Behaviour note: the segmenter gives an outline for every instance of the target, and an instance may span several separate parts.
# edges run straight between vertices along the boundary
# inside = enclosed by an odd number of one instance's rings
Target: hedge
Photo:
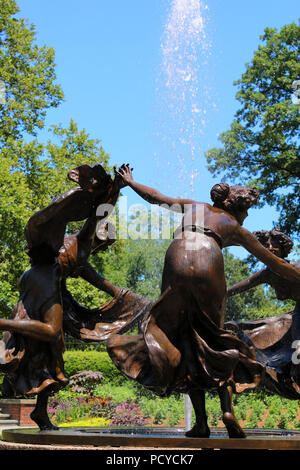
[[[120,372],[115,366],[106,352],[92,350],[86,351],[79,350],[67,351],[64,353],[65,369],[65,373],[68,378],[78,373],[78,372],[86,370],[99,371],[104,375],[104,383],[110,383],[116,385],[122,384],[128,381],[127,377]]]

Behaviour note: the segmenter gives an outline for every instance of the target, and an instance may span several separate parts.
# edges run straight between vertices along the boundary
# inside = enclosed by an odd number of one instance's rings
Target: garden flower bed
[[[49,414],[53,422],[62,427],[69,426],[129,426],[133,427],[142,426],[184,427],[184,403],[182,395],[175,395],[168,398],[160,398],[134,383],[128,381],[119,385],[112,385],[105,383],[102,374],[89,371],[85,371],[70,378],[70,386],[56,395],[49,401]],[[235,413],[241,425],[245,428],[284,429],[300,430],[300,418],[299,401],[286,399],[260,391],[253,391],[239,395],[234,395],[233,401]],[[209,426],[214,427],[224,427],[218,396],[207,394],[206,404]]]

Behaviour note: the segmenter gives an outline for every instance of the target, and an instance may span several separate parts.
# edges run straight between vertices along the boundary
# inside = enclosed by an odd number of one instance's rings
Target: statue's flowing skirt
[[[197,300],[189,297],[187,290],[183,296],[178,292],[169,287],[154,304],[146,315],[141,327],[141,333],[137,335],[124,335],[114,334],[109,337],[107,346],[108,352],[112,360],[118,368],[129,377],[161,396],[166,396],[174,392],[186,392],[191,389],[199,389],[209,390],[217,388],[225,382],[232,384],[236,392],[240,392],[248,388],[254,388],[259,382],[264,372],[264,368],[256,359],[254,350],[241,340],[233,333],[217,327],[198,307]]]
[[[265,373],[262,379],[262,384],[267,390],[289,399],[300,399],[300,309],[300,303],[298,300],[294,310],[278,316],[249,321],[239,322],[228,322],[225,326],[236,333],[240,339],[251,347],[255,352],[256,358],[265,368]]]
[[[183,294],[169,287],[155,303],[128,290],[124,289],[118,297],[95,309],[88,309],[80,305],[65,288],[62,292],[64,315],[64,331],[85,342],[98,342],[107,341],[107,350],[116,367],[127,376],[160,396],[167,396],[174,392],[186,393],[192,389],[213,390],[225,383],[231,384],[237,393],[261,384],[276,393],[288,398],[299,399],[300,394],[298,374],[299,365],[293,363],[292,357],[294,353],[292,332],[293,318],[298,318],[299,309],[280,316],[246,322],[227,322],[223,329],[217,327],[199,307],[196,299],[189,295],[188,290]],[[67,384],[67,380],[64,375],[62,355],[64,349],[63,340],[54,344],[33,340],[21,335],[6,333],[5,361],[0,364],[0,371],[6,374],[4,382],[4,393],[8,396],[31,396],[46,389],[56,391]],[[123,334],[133,328],[137,328],[137,334]],[[17,310],[16,317],[24,316],[24,311]]]
[[[50,394],[56,392],[67,385],[68,381],[64,373],[63,353],[64,349],[64,337],[62,329],[54,342],[47,341],[18,333],[5,331],[3,339],[0,360],[0,373],[5,374],[2,386],[2,394],[7,397],[30,397],[45,391]],[[45,312],[53,305],[60,303],[60,268],[58,264],[54,264],[47,267],[36,267],[24,273],[20,281],[21,289],[19,300],[12,314],[12,318],[16,321],[32,321],[45,322]]]
[[[49,393],[55,393],[69,382],[64,374],[64,365],[63,361],[64,343],[63,333],[58,341],[54,343],[38,341],[20,334],[5,332],[3,356],[0,365],[0,370],[5,376],[2,388],[3,394],[7,397],[33,396],[45,390]],[[152,304],[151,301],[124,289],[118,297],[95,309],[89,309],[82,306],[75,300],[67,289],[62,286],[63,324],[63,332],[72,336],[85,342],[103,342],[113,333],[123,333],[129,328],[134,327],[150,308]],[[21,302],[19,302],[13,319],[34,319],[34,310],[26,310]]]

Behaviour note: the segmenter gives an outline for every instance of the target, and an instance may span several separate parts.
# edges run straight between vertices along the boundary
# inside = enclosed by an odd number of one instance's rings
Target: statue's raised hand
[[[131,182],[133,182],[132,173],[133,168],[130,168],[129,164],[124,164],[117,169],[119,170],[115,170],[115,174],[119,175],[122,179],[124,186],[130,185]]]
[[[114,173],[114,186],[119,192],[123,187],[127,186],[126,185],[123,180],[121,175],[119,174],[117,168],[116,170],[116,166],[113,167]]]

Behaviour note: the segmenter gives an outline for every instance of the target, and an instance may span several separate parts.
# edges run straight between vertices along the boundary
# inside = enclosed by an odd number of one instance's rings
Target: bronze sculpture
[[[255,189],[221,184],[213,186],[211,193],[213,205],[186,199],[176,199],[163,196],[157,191],[134,182],[129,165],[122,165],[113,181],[100,165],[83,165],[69,172],[69,178],[80,185],[55,199],[51,205],[35,214],[28,222],[25,231],[32,268],[23,275],[20,282],[20,298],[11,320],[0,320],[0,330],[6,330],[6,362],[0,366],[0,371],[6,373],[8,385],[23,394],[38,394],[37,405],[31,417],[41,429],[55,429],[47,415],[48,396],[68,383],[63,370],[64,331],[85,341],[108,341],[108,351],[115,365],[127,375],[163,397],[175,391],[189,393],[196,413],[196,425],[186,435],[194,437],[208,437],[210,433],[205,412],[205,390],[218,390],[224,421],[230,437],[246,437],[234,415],[231,401],[232,393],[255,387],[264,379],[265,365],[256,354],[257,351],[247,337],[225,329],[224,318],[226,295],[222,248],[236,244],[242,246],[268,266],[271,274],[277,273],[291,284],[300,285],[300,270],[264,247],[256,237],[242,227],[248,208],[257,203],[259,196]],[[99,204],[115,204],[121,187],[127,184],[150,203],[169,205],[183,213],[188,208],[167,252],[163,271],[161,296],[155,303],[113,285],[99,274],[88,262],[89,255],[100,249],[104,249],[115,240],[108,235],[109,225],[102,227],[102,241],[96,233],[96,227],[102,216],[98,217],[96,211]],[[113,297],[111,301],[97,309],[88,309],[78,304],[68,291],[65,282],[67,276],[79,276]],[[77,234],[65,235],[67,223],[85,219],[85,223]],[[142,318],[141,334],[126,336],[120,335],[137,320]]]
[[[254,349],[257,359],[264,365],[266,372],[262,381],[262,385],[269,390],[284,397],[291,399],[300,399],[300,365],[293,362],[292,358],[296,351],[297,343],[300,339],[300,287],[298,283],[290,282],[265,267],[251,276],[251,277],[236,284],[228,289],[228,296],[233,296],[262,284],[268,284],[275,290],[276,296],[279,300],[290,299],[296,301],[294,310],[278,316],[243,322],[228,322],[226,328],[235,330],[239,337]],[[293,246],[292,240],[278,229],[267,231],[259,231],[253,233],[265,247],[282,259],[287,257]],[[300,263],[291,263],[296,267],[300,270]]]
[[[62,293],[61,279],[62,275],[61,265],[57,262],[59,250],[63,244],[66,227],[69,222],[81,220],[94,215],[97,206],[102,203],[113,205],[117,199],[121,185],[120,178],[112,179],[100,165],[83,165],[69,172],[68,178],[80,184],[54,200],[49,206],[33,215],[26,224],[25,233],[32,268],[23,274],[20,280],[20,294],[19,301],[14,310],[12,320],[0,319],[0,329],[8,331],[5,335],[6,348],[4,364],[1,364],[0,370],[6,374],[6,387],[16,395],[37,395],[37,402],[31,417],[42,430],[57,428],[50,422],[47,412],[47,404],[49,395],[69,383],[64,374],[62,354],[64,350]]]
[[[205,390],[217,389],[220,398],[224,423],[230,437],[246,437],[234,415],[231,398],[233,390],[240,391],[258,384],[265,369],[256,359],[252,349],[236,336],[224,330],[224,317],[226,298],[226,288],[222,252],[223,247],[234,245],[241,245],[271,269],[290,281],[300,283],[300,271],[266,249],[252,234],[242,227],[248,209],[258,201],[259,195],[255,189],[229,185],[222,183],[214,186],[211,191],[212,205],[191,200],[171,198],[134,181],[129,165],[123,165],[118,171],[124,182],[148,202],[176,208],[183,213],[186,205],[189,209],[184,215],[181,227],[176,232],[174,238],[166,254],[162,280],[161,296],[154,304],[144,322],[142,334],[133,336],[111,335],[108,341],[108,351],[115,365],[129,377],[134,379],[164,397],[174,391],[184,391],[189,394],[196,414],[196,424],[186,435],[208,437],[210,433],[205,410]],[[193,236],[194,250],[187,249]],[[203,218],[196,213],[199,207],[202,211]]]

